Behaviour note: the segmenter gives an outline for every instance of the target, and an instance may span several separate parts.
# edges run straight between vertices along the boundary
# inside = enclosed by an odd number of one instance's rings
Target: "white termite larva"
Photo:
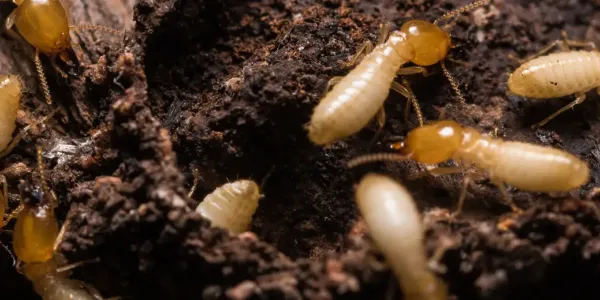
[[[367,174],[358,185],[356,192],[356,201],[360,212],[368,228],[370,235],[387,260],[400,283],[405,299],[422,300],[442,300],[447,298],[447,289],[445,284],[429,270],[427,256],[423,245],[424,239],[424,231],[421,217],[412,197],[404,186],[385,176],[374,174]]]
[[[217,226],[225,228],[236,234],[241,233],[248,230],[250,224],[253,216],[258,206],[258,203],[261,197],[259,187],[253,180],[238,180],[219,187],[210,194],[206,196],[196,209],[202,216],[210,220],[213,226]]]

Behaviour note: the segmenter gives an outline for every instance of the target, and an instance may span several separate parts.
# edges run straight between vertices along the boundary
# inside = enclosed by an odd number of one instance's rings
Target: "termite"
[[[253,180],[238,180],[223,185],[214,190],[211,194],[207,195],[201,203],[197,206],[196,211],[206,218],[210,220],[212,225],[225,228],[236,234],[247,231],[257,208],[261,196],[259,186]]]
[[[587,163],[567,152],[555,148],[520,142],[508,141],[482,134],[473,128],[463,126],[453,121],[436,121],[436,122],[411,130],[406,137],[405,141],[393,144],[392,148],[401,153],[386,153],[370,154],[358,157],[349,161],[348,166],[352,167],[368,162],[388,160],[397,161],[410,159],[425,164],[437,164],[451,159],[460,166],[455,167],[438,167],[415,176],[419,177],[426,174],[432,174],[436,175],[457,173],[473,165],[478,174],[486,174],[499,189],[501,193],[514,211],[521,211],[512,200],[506,189],[505,183],[525,191],[536,192],[558,192],[567,191],[578,188],[588,182],[590,173]],[[471,173],[465,176],[456,214],[460,213],[466,194],[466,188],[473,178]]]
[[[412,20],[403,24],[400,30],[389,33],[391,25],[385,24],[380,27],[376,48],[369,40],[360,47],[357,53],[350,61],[349,65],[353,65],[364,51],[365,55],[361,62],[349,73],[344,77],[334,77],[328,82],[325,96],[315,108],[310,122],[306,126],[309,138],[315,145],[327,145],[356,133],[363,128],[377,115],[378,131],[376,137],[385,125],[385,113],[383,104],[388,96],[390,88],[404,96],[414,106],[420,125],[423,125],[423,118],[416,99],[408,85],[394,81],[397,75],[421,74],[428,75],[427,71],[424,67],[433,65],[440,62],[444,72],[461,103],[465,102],[464,98],[457,85],[445,66],[444,61],[451,46],[451,36],[436,24],[440,21],[445,20],[465,12],[487,4],[489,0],[481,0],[447,13],[432,23],[422,20]],[[401,67],[410,61],[416,65],[411,67]],[[334,87],[328,92],[330,86]]]
[[[35,291],[45,300],[69,300],[73,299],[86,300],[99,300],[103,299],[94,288],[82,282],[68,278],[69,274],[64,272],[82,264],[81,262],[65,267],[58,267],[59,259],[55,253],[61,241],[68,223],[67,221],[59,231],[58,222],[53,211],[57,204],[57,198],[48,186],[44,174],[42,151],[38,147],[37,154],[38,165],[37,176],[40,184],[33,187],[24,183],[20,184],[21,205],[18,209],[17,221],[13,233],[13,246],[16,257],[24,265],[18,268],[32,283]]]
[[[508,88],[513,94],[534,99],[557,98],[575,94],[576,99],[570,103],[532,127],[537,128],[543,126],[561,113],[583,102],[586,98],[586,93],[594,89],[600,96],[600,54],[594,42],[590,41],[568,40],[564,32],[564,39],[554,41],[536,54],[525,60],[523,64],[511,74],[508,80]],[[591,51],[578,51],[570,50],[570,47],[589,47]],[[544,55],[556,47],[560,47],[561,52]]]
[[[16,127],[17,112],[18,112],[20,101],[23,95],[23,84],[17,75],[0,75],[0,157],[3,157],[10,153],[22,138],[32,126],[36,126],[44,123],[54,115],[58,111],[55,110],[47,116],[42,119],[27,126],[18,132],[16,136],[13,139],[12,135]]]
[[[412,197],[405,187],[385,176],[376,174],[367,174],[361,181],[356,190],[356,203],[372,238],[385,257],[399,281],[405,299],[414,300],[447,300],[447,288],[444,282],[429,270],[429,264],[423,244],[424,240],[424,232],[421,216]]]
[[[35,48],[35,52],[34,61],[47,104],[51,104],[52,100],[47,81],[42,66],[39,55],[40,52],[50,56],[53,68],[62,76],[66,78],[68,75],[56,64],[56,58],[60,57],[66,64],[73,65],[72,61],[68,54],[71,49],[70,29],[77,30],[81,29],[92,30],[99,30],[119,35],[123,34],[121,31],[101,26],[88,24],[83,24],[74,26],[70,25],[70,21],[65,9],[60,0],[11,0],[17,7],[7,18],[5,22],[5,29],[14,37],[22,37],[24,40]],[[11,28],[15,26],[20,35],[16,34]]]

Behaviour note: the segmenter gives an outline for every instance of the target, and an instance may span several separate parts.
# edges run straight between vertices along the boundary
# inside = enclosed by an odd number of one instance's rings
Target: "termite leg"
[[[62,241],[67,228],[70,226],[70,221],[68,218],[62,226],[58,234],[53,246],[53,251],[56,252]]]
[[[332,87],[341,81],[344,77],[342,76],[334,76],[336,77],[332,77],[327,83],[325,87],[323,92],[322,97],[326,95]]]
[[[385,43],[389,35],[391,24],[390,22],[386,22],[381,24],[380,25],[377,40],[377,45],[379,45]]]
[[[196,168],[195,167],[192,171],[193,176],[194,178],[192,187],[188,193],[187,197],[190,198],[191,198],[195,191],[198,185],[199,181],[199,170]]]
[[[429,74],[426,68],[419,66],[414,66],[410,67],[405,67],[401,68],[397,71],[397,75],[406,75],[419,74],[419,73],[423,74],[424,77],[427,77]]]
[[[28,125],[19,131],[17,135],[13,138],[9,144],[4,150],[0,152],[0,158],[5,156],[9,154],[16,146],[18,143],[28,131],[31,127],[37,126],[45,123],[51,118],[58,112],[58,109],[54,109],[51,113],[40,120]]]
[[[464,201],[466,197],[467,190],[469,185],[472,181],[472,178],[470,174],[467,174],[464,178],[461,190],[458,201],[456,211],[451,214],[451,218],[455,218],[457,216],[461,214],[464,205]]]
[[[430,175],[438,176],[441,175],[446,175],[458,173],[464,170],[465,168],[461,166],[457,167],[436,167],[432,169],[423,171],[412,175],[407,178],[409,180],[413,180],[421,178]]]
[[[371,140],[369,144],[371,146],[377,140],[383,129],[385,125],[386,121],[386,116],[384,107],[382,106],[378,111],[376,116],[376,120],[378,128],[376,132]]]
[[[364,51],[364,54],[369,54],[373,49],[373,43],[370,41],[365,41],[367,42],[363,43],[354,56],[346,63],[346,67],[351,67],[355,65],[358,61],[358,60],[363,53]]]
[[[515,213],[521,213],[524,211],[518,207],[509,194],[504,183],[500,181],[492,179],[492,181],[497,187],[500,191],[504,199]]]
[[[51,62],[52,66],[55,70],[58,73],[64,78],[68,78],[68,76],[66,72],[57,64],[56,59],[57,55],[55,53],[51,58]]]
[[[575,100],[557,111],[551,115],[540,122],[532,126],[532,129],[536,129],[544,125],[557,116],[567,110],[572,108],[576,105],[580,104],[586,100],[586,96],[585,93],[578,93]]]
[[[412,92],[412,91],[408,85],[408,81],[404,80],[403,79],[403,84],[397,82],[393,82],[391,88],[393,90],[399,93],[408,99],[406,101],[410,101],[417,115],[418,120],[420,126],[423,126],[424,120],[420,107],[416,98]]]

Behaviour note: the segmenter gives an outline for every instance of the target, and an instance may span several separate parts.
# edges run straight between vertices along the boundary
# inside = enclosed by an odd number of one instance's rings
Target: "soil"
[[[390,21],[394,29],[410,18],[432,20],[467,1],[317,0],[138,0],[69,0],[73,24],[90,23],[126,30],[124,37],[98,32],[73,34],[85,67],[67,69],[72,74],[64,80],[43,60],[55,103],[62,111],[45,126],[34,128],[12,153],[1,161],[4,168],[20,162],[34,169],[36,145],[43,147],[49,183],[61,202],[56,212],[61,223],[70,220],[59,252],[71,262],[99,258],[101,262],[87,264],[75,270],[73,277],[95,286],[105,297],[119,296],[125,299],[400,299],[401,293],[382,256],[373,246],[359,218],[353,200],[353,187],[365,172],[381,172],[402,181],[413,194],[423,212],[427,231],[426,247],[429,255],[443,248],[437,272],[446,282],[454,299],[581,299],[594,297],[600,272],[600,220],[596,201],[585,196],[600,181],[600,167],[598,94],[589,93],[589,100],[556,118],[541,130],[529,128],[565,104],[568,97],[537,102],[507,94],[506,77],[519,64],[508,56],[526,57],[559,37],[564,29],[572,39],[588,39],[600,44],[600,0],[535,1],[495,0],[493,6],[458,17],[451,30],[454,46],[448,66],[464,94],[468,105],[460,105],[438,65],[430,68],[431,76],[416,75],[408,77],[427,120],[451,119],[486,132],[496,130],[501,138],[559,147],[583,158],[592,167],[590,182],[575,192],[553,195],[508,191],[525,213],[513,216],[498,190],[486,179],[470,184],[464,214],[451,221],[447,213],[454,209],[464,176],[460,175],[405,179],[424,168],[414,163],[380,163],[348,171],[344,163],[357,155],[381,150],[417,125],[415,114],[404,117],[405,99],[392,93],[386,102],[387,122],[381,138],[370,148],[375,125],[324,150],[309,143],[304,127],[329,78],[346,74],[345,62],[365,40],[375,41],[379,24]],[[250,232],[237,237],[213,227],[192,209],[214,188],[239,177],[263,181],[261,202]],[[21,103],[18,125],[23,127],[51,112],[39,90],[30,47],[0,34],[0,71],[21,75],[29,88]],[[18,299],[38,299],[29,282],[17,272],[7,251],[0,251],[0,291],[5,295],[20,295]],[[30,176],[7,173],[12,209],[18,204],[18,180]],[[10,248],[12,223],[0,235],[0,242]],[[198,168],[200,183],[192,198],[186,197]],[[0,3],[2,20],[15,8],[10,2]]]

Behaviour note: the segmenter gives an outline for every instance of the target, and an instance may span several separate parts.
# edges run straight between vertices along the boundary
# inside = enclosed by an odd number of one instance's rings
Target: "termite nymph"
[[[261,197],[259,186],[253,180],[238,180],[226,184],[217,188],[210,194],[206,196],[196,209],[202,216],[210,220],[212,225],[225,228],[236,234],[247,231],[249,227]]]
[[[35,53],[34,60],[40,81],[47,103],[51,104],[52,101],[49,89],[39,56],[40,52],[47,54],[51,59],[52,65],[56,71],[64,77],[68,75],[56,64],[56,58],[59,57],[68,64],[73,65],[68,52],[72,50],[71,44],[70,29],[76,30],[81,29],[105,31],[114,34],[122,34],[122,32],[114,29],[96,25],[84,24],[72,26],[65,8],[60,0],[11,0],[17,7],[7,18],[5,22],[5,29],[14,37],[22,37],[24,40],[35,48]],[[19,35],[12,30],[13,26],[18,30]]]
[[[534,99],[540,99],[557,98],[575,94],[576,99],[548,117],[533,126],[535,128],[542,126],[563,112],[583,102],[586,98],[586,93],[594,89],[600,96],[600,53],[594,43],[590,41],[579,41],[567,39],[564,33],[565,39],[557,40],[541,50],[530,58],[524,60],[525,62],[511,74],[508,80],[508,87],[511,93],[521,96]],[[591,51],[580,51],[570,50],[570,47],[589,47]],[[544,55],[558,45],[562,50],[561,52]]]
[[[515,211],[521,211],[513,202],[506,189],[505,183],[525,191],[536,192],[558,192],[567,191],[578,188],[588,182],[590,175],[590,171],[586,162],[567,152],[555,148],[520,142],[508,141],[482,134],[473,128],[463,126],[453,121],[437,121],[430,124],[414,129],[408,133],[404,142],[394,144],[393,148],[398,150],[401,154],[391,153],[371,154],[354,158],[348,164],[349,168],[368,162],[387,160],[397,161],[410,159],[425,164],[437,164],[451,159],[460,166],[454,167],[438,167],[420,174],[415,177],[431,174],[441,175],[460,172],[473,165],[480,174],[486,173]],[[466,174],[458,205],[457,214],[461,211],[463,202],[466,195],[466,189],[471,180],[472,174]]]
[[[428,261],[424,247],[424,231],[420,214],[411,195],[404,187],[388,177],[374,174],[367,174],[358,185],[356,192],[356,201],[360,212],[369,230],[370,235],[387,260],[400,283],[404,299],[413,300],[447,300],[447,286],[429,270]]]
[[[412,20],[403,24],[400,30],[389,33],[389,24],[381,25],[376,47],[369,41],[364,44],[350,61],[350,65],[354,64],[363,52],[366,54],[360,63],[349,73],[344,77],[333,77],[327,85],[325,96],[315,108],[310,122],[307,126],[309,139],[316,145],[327,145],[356,133],[363,128],[377,115],[378,130],[375,137],[379,134],[385,123],[385,115],[383,104],[389,93],[390,88],[408,98],[407,104],[412,103],[419,119],[419,124],[423,126],[423,118],[416,99],[406,82],[402,83],[395,81],[396,76],[422,73],[427,75],[427,71],[424,67],[441,62],[444,73],[448,78],[460,101],[464,104],[464,99],[457,85],[445,67],[444,61],[451,45],[451,36],[436,24],[440,21],[445,20],[488,3],[488,0],[481,0],[445,14],[433,23],[421,20]],[[401,67],[410,61],[416,65],[411,67]],[[330,86],[334,87],[328,92]]]

